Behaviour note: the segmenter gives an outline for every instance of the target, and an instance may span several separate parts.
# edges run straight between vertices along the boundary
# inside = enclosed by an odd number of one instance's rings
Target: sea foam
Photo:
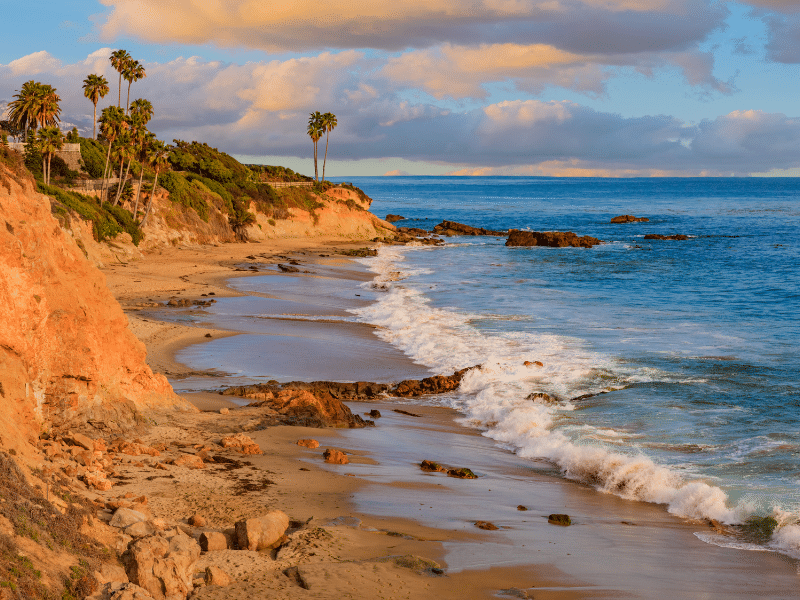
[[[415,274],[403,266],[405,252],[432,251],[428,248],[381,247],[377,257],[363,261],[376,275],[372,284],[385,291],[373,305],[352,311],[363,321],[378,326],[377,335],[402,350],[416,362],[443,373],[479,364],[481,368],[466,373],[456,394],[441,399],[463,413],[463,424],[482,429],[484,435],[510,448],[523,458],[547,459],[559,468],[566,477],[592,485],[598,490],[625,498],[666,505],[669,512],[678,516],[697,519],[711,518],[727,524],[740,523],[748,514],[745,507],[731,506],[726,491],[706,481],[690,478],[671,467],[658,464],[636,445],[635,436],[576,425],[569,414],[577,407],[568,399],[620,388],[635,382],[674,378],[650,368],[626,373],[612,358],[590,350],[583,340],[551,334],[517,333],[483,333],[470,325],[470,320],[487,317],[434,306],[424,294],[402,281]],[[800,526],[787,523],[776,531],[769,546],[790,555],[800,551]],[[541,398],[527,399],[534,392],[544,392],[559,401],[545,403]],[[541,361],[544,366],[525,366],[524,361]],[[625,445],[618,442],[630,436]],[[614,438],[614,444],[601,438]]]

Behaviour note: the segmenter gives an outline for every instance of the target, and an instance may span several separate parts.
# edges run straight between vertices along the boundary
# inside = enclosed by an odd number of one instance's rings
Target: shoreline
[[[177,326],[183,328],[181,334],[177,336],[175,330],[171,331],[165,329],[161,338],[159,339],[154,338],[149,340],[148,345],[148,356],[150,356],[151,346],[155,349],[157,354],[161,354],[169,356],[171,352],[176,352],[181,349],[198,342],[204,342],[209,340],[205,337],[206,329],[199,330],[195,327]],[[544,586],[551,588],[552,593],[558,596],[542,596],[542,585],[543,581],[538,581],[536,586],[537,592],[537,597],[571,597],[569,596],[563,596],[564,593],[574,593],[564,591],[577,585],[574,597],[601,597],[612,590],[601,586],[598,588],[597,584],[587,583],[578,584],[571,575],[566,575],[562,573],[557,579],[560,583],[550,582],[550,585]],[[225,287],[221,282],[231,278],[231,275],[236,276],[236,272],[231,270],[230,266],[223,267],[220,263],[220,268],[211,273],[202,270],[202,267],[198,267],[198,271],[182,280],[188,284],[192,283],[196,286],[191,289],[195,292],[201,291],[203,285],[208,285],[208,282],[212,282],[221,290],[217,293],[217,297],[222,297],[226,293],[228,297],[238,295],[246,295],[234,290],[229,289],[231,288],[224,289]],[[554,479],[549,476],[545,476],[544,484],[559,489],[570,489],[573,496],[577,495],[583,497],[584,501],[590,497],[594,497],[594,503],[597,504],[597,498],[605,498],[605,495],[599,493],[586,486],[583,486],[574,482],[568,482],[561,480],[557,483],[548,480]],[[689,527],[678,525],[682,520],[667,514],[663,507],[655,505],[648,505],[645,511],[655,515],[661,514],[665,522],[660,526],[668,529],[671,527],[688,531]],[[462,436],[466,434],[473,437],[481,435],[477,431],[464,428],[454,423],[455,415],[451,414],[448,421],[456,428],[461,430],[456,434]],[[363,507],[359,508],[357,504],[351,500],[347,502],[353,503],[353,512],[360,513],[360,516],[370,520],[377,518],[374,513],[368,511],[364,512]],[[521,569],[527,572],[538,572],[544,566],[535,562],[533,565],[529,565],[527,569],[523,569],[520,565],[516,565],[513,567],[509,567],[512,571]],[[343,437],[357,439],[363,430],[351,431],[338,432],[335,434],[337,438]],[[622,505],[633,511],[638,510],[629,507],[640,503],[622,500],[617,498],[611,503],[622,503]],[[470,578],[476,571],[474,570],[462,570],[453,577],[459,577]],[[257,245],[249,244],[233,254],[237,257],[242,254],[244,249],[250,250]],[[353,490],[360,490],[369,486],[362,481],[357,484]],[[329,430],[322,430],[325,434],[317,430],[317,436],[321,438],[328,435]],[[777,561],[766,561],[767,564],[772,564],[772,569],[778,569]],[[378,461],[386,460],[386,454],[378,453]],[[204,402],[209,402],[206,406],[216,406],[209,398],[205,398]],[[361,406],[350,404],[354,411],[361,411]],[[513,460],[520,461],[511,453],[503,450]],[[614,594],[623,592],[617,588],[610,597],[619,597]],[[215,338],[222,337],[222,333],[211,333]],[[453,532],[449,530],[444,530],[445,536],[452,535]],[[190,282],[194,276],[202,281],[200,282]],[[228,265],[233,264],[239,259],[235,257],[232,261],[228,261]],[[495,591],[516,586],[507,586],[503,588],[494,587]],[[546,565],[550,570],[554,569],[558,571],[553,565]],[[656,597],[650,596],[645,592],[641,597]],[[710,548],[708,545],[697,542],[706,548]],[[359,492],[351,491],[351,497]],[[744,551],[737,551],[732,551],[745,555]],[[573,581],[573,584],[565,584],[565,581]],[[241,273],[243,277],[252,273]],[[197,331],[197,335],[191,335],[192,331]],[[411,488],[418,492],[419,490],[412,485]],[[317,248],[318,253],[326,250]],[[272,256],[277,256],[279,252],[275,251]],[[477,577],[478,580],[483,581],[484,577]],[[499,579],[494,585],[501,585]],[[184,289],[182,291],[189,295],[188,290]],[[431,459],[437,459],[437,456],[430,456]],[[209,331],[219,332],[222,330],[207,330]],[[355,477],[347,479],[359,479],[358,475]],[[600,502],[601,506],[609,502]],[[256,254],[251,251],[246,254]],[[668,525],[671,521],[675,525]],[[746,595],[741,595],[737,597],[746,597]],[[396,520],[398,516],[391,517]],[[724,550],[731,552],[730,548]],[[732,595],[728,594],[729,597],[736,597]],[[225,246],[226,250],[231,246]],[[464,575],[469,572],[471,575]],[[227,335],[237,335],[229,333]],[[158,363],[162,365],[168,363]],[[570,573],[570,569],[565,572]],[[503,575],[507,577],[509,573]],[[557,587],[559,591],[553,589]],[[679,595],[675,597],[685,597]],[[287,252],[282,249],[281,252]],[[192,371],[187,368],[186,371]],[[263,246],[272,244],[268,243]],[[477,597],[485,597],[483,596],[474,596]],[[129,311],[129,319],[131,314]],[[446,552],[442,549],[442,553]],[[302,251],[302,248],[297,249]],[[150,357],[147,361],[150,362]],[[571,493],[567,492],[568,496]],[[201,372],[196,374],[203,374]],[[298,431],[298,438],[300,436]],[[626,594],[630,592],[629,589]],[[600,550],[600,548],[595,549]]]

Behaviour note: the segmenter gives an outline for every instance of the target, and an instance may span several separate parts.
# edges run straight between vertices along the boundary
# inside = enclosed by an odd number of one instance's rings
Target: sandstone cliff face
[[[105,278],[88,260],[73,238],[63,231],[51,214],[49,198],[36,192],[30,178],[14,174],[0,163],[0,348],[0,445],[25,451],[23,445],[38,434],[41,428],[58,430],[88,425],[109,433],[136,423],[140,410],[146,408],[191,408],[172,391],[164,376],[153,374],[145,362],[145,348],[128,329],[124,313],[105,285]]]

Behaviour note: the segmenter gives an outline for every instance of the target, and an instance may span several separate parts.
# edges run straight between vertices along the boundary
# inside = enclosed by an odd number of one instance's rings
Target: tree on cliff
[[[9,120],[25,132],[25,143],[28,138],[28,130],[32,128],[34,135],[38,126],[56,126],[60,119],[60,98],[52,86],[31,80],[24,83],[18,93],[14,95],[15,100],[9,103]]]
[[[132,60],[127,63],[125,70],[121,73],[128,83],[128,88],[126,106],[126,115],[130,107],[130,89],[133,82],[138,81],[146,77],[146,72],[143,65],[137,60]]]
[[[169,151],[163,142],[156,139],[151,139],[149,145],[147,152],[147,160],[155,170],[155,177],[151,193],[140,227],[144,228],[148,217],[150,213],[153,200],[156,193],[159,173],[169,165]]]
[[[109,166],[112,147],[122,131],[127,126],[125,116],[121,108],[111,106],[103,110],[99,119],[101,132],[102,135],[108,143],[108,148],[106,161],[103,173],[103,183],[100,196],[102,200],[105,191],[109,174]]]
[[[109,58],[113,68],[119,72],[119,83],[118,104],[118,108],[121,108],[121,84],[123,73],[126,69],[128,64],[132,59],[129,53],[125,50],[120,49],[113,52]]]
[[[139,188],[137,192],[134,213],[134,219],[138,208],[139,199],[143,177],[144,167],[143,153],[147,144],[153,136],[147,129],[147,125],[154,114],[154,110],[152,105],[147,99],[137,99],[130,105],[132,130],[133,153],[134,157],[138,157],[141,163],[139,184]]]
[[[318,111],[317,111],[310,114],[307,131],[313,143],[314,160],[315,182],[319,182],[318,171],[318,154],[317,150],[318,146],[318,142],[324,131],[322,125],[322,114]]]
[[[37,141],[37,146],[43,157],[43,178],[46,185],[50,184],[50,169],[52,156],[63,147],[64,141],[64,137],[58,126],[48,126],[43,128],[38,132]]]
[[[322,178],[322,182],[324,185],[325,177],[325,169],[328,151],[329,133],[338,125],[337,120],[335,115],[329,112],[322,115],[321,122],[322,127],[326,134],[326,143],[325,154],[323,163]]]
[[[96,139],[96,132],[97,116],[96,112],[98,101],[106,95],[109,91],[108,81],[102,75],[90,74],[83,82],[84,95],[94,104],[93,131],[93,139]]]

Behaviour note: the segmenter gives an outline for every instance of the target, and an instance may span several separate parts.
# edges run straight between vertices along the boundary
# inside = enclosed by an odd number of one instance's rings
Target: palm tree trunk
[[[109,140],[109,145],[102,181],[100,198],[100,202],[102,205],[104,194],[105,192],[109,166],[111,149],[111,143]]]
[[[50,185],[51,169],[51,163],[52,153],[48,153],[47,156],[47,185]]]
[[[330,133],[326,132],[326,143],[325,154],[323,163],[322,178],[322,182],[324,185],[325,177],[325,169],[327,157],[328,148],[329,134]]]
[[[94,109],[93,128],[93,139],[95,140],[97,139],[96,134],[96,122],[97,124],[96,111],[97,104],[95,101],[94,105]]]
[[[121,85],[122,77],[122,73],[120,70],[119,80],[119,84],[118,103],[118,108],[121,108]]]
[[[48,185],[47,176],[47,163],[46,154],[42,156],[43,164],[43,181],[45,185]]]
[[[315,182],[319,182],[318,173],[318,160],[317,155],[318,157],[317,146],[317,141],[314,141],[314,158],[315,178]]]
[[[140,224],[140,228],[144,227],[148,216],[150,212],[154,196],[156,192],[157,186],[157,182],[159,173],[159,169],[156,169],[154,182],[150,197],[147,206],[145,210],[145,214]]]
[[[118,185],[118,188],[116,198],[114,203],[115,207],[120,201],[124,185],[127,180],[127,178],[132,160],[132,158],[129,158],[128,164],[125,170],[125,174]]]
[[[130,104],[130,90],[132,82],[132,80],[129,82],[127,94],[126,107],[125,115],[127,115],[129,110]]]
[[[143,178],[144,169],[144,165],[141,166],[139,185],[137,192],[134,209],[133,213],[134,223],[136,218],[138,210],[140,196]]]

